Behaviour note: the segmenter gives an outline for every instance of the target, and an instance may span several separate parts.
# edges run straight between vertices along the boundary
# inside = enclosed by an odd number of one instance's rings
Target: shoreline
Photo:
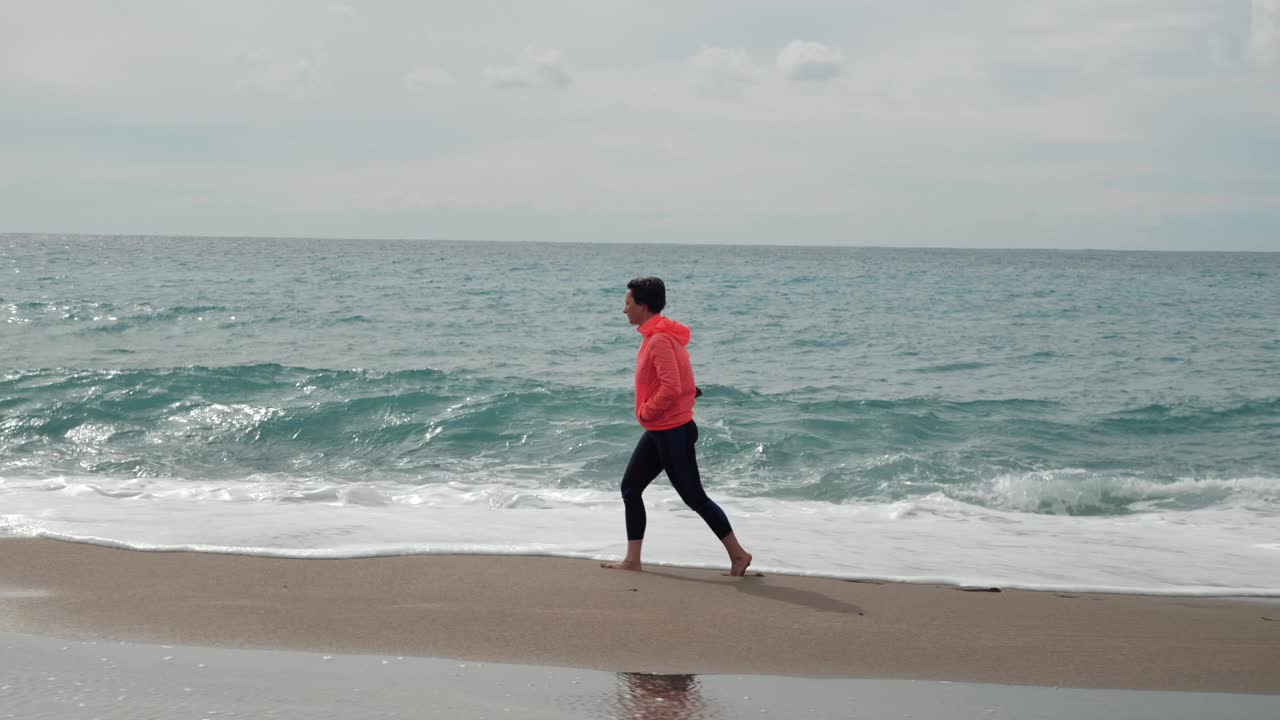
[[[751,572],[774,576],[810,578],[820,580],[918,586],[952,587],[966,589],[997,587],[1002,591],[1155,597],[1164,598],[1246,600],[1267,604],[1280,604],[1280,587],[1200,585],[1183,585],[1166,587],[1030,582],[979,575],[903,575],[869,572],[849,573],[774,566],[754,562]],[[581,552],[506,551],[482,549],[442,549],[432,546],[420,548],[391,546],[385,549],[371,550],[241,547],[198,543],[166,545],[132,543],[90,536],[65,535],[53,532],[43,532],[36,537],[21,535],[11,536],[0,534],[0,542],[13,539],[36,539],[144,553],[181,553],[289,560],[369,560],[423,556],[482,557],[522,559],[555,559],[596,562],[616,562],[622,560],[622,554],[603,555]],[[656,569],[719,572],[728,568],[721,552],[716,554],[718,561],[694,562],[647,561],[644,567]]]
[[[526,556],[428,555],[339,560],[289,559],[183,552],[145,552],[42,539],[0,538],[0,630],[84,640],[116,640],[204,646],[429,657],[639,672],[910,679],[1066,687],[1280,694],[1280,613],[1264,598],[1218,598],[981,589],[780,575],[728,578],[715,571],[656,566],[641,574],[600,569],[595,561]]]

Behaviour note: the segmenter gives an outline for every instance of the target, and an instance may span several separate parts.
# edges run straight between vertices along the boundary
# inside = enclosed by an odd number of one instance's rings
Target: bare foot
[[[744,552],[742,555],[731,558],[731,568],[728,574],[731,576],[744,576],[748,567],[752,563],[753,556],[749,553]]]
[[[624,570],[639,572],[643,572],[640,562],[633,562],[622,561],[624,562],[612,563],[601,563],[601,568]]]

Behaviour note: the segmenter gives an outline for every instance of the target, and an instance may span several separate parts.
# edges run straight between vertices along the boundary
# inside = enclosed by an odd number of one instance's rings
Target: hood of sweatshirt
[[[668,334],[678,341],[683,346],[687,346],[691,337],[691,330],[686,326],[663,315],[655,315],[636,329],[647,339],[657,334]]]

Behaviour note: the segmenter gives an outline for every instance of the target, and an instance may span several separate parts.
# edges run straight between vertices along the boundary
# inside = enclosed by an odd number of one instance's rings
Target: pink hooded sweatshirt
[[[692,368],[686,347],[692,335],[688,327],[661,315],[656,315],[637,328],[644,338],[638,353],[635,380],[635,414],[641,425],[648,430],[665,430],[680,426],[692,420],[696,389]]]

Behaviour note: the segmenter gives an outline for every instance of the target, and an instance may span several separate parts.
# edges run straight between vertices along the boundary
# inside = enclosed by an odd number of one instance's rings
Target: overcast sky
[[[1280,0],[807,0],[508,2],[187,0],[0,0],[0,231],[571,241],[1280,250]]]

